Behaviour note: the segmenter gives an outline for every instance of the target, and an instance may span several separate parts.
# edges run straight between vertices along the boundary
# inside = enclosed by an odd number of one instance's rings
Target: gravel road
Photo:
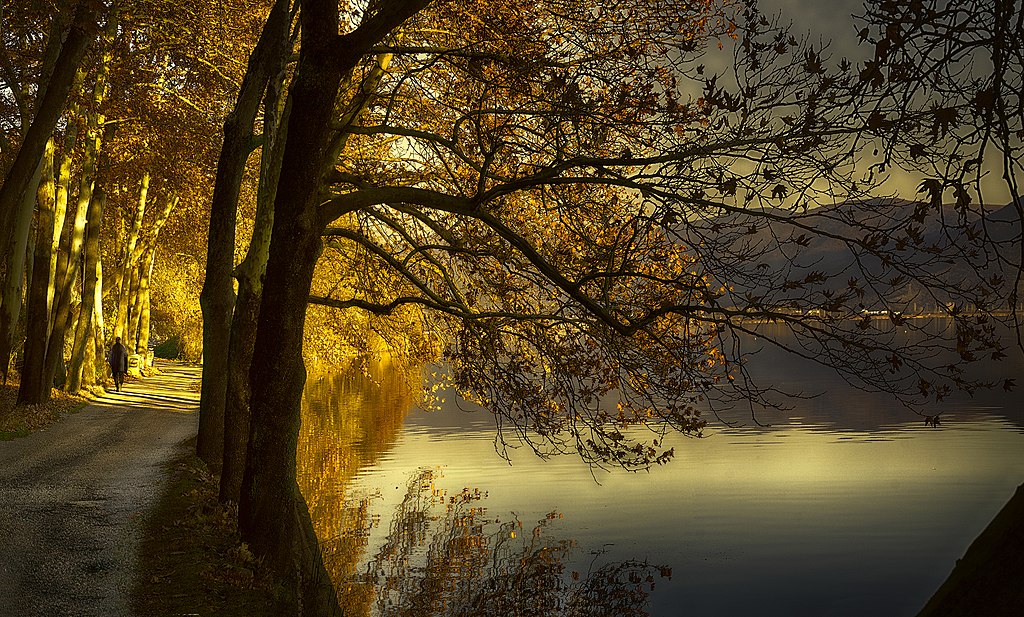
[[[126,383],[122,392],[112,392],[51,426],[20,439],[0,443],[0,617],[118,617],[131,615],[130,596],[135,574],[135,564],[145,516],[161,494],[165,480],[163,465],[175,454],[176,446],[196,433],[198,394],[191,389],[200,377],[201,368],[177,363],[161,363],[159,375]]]

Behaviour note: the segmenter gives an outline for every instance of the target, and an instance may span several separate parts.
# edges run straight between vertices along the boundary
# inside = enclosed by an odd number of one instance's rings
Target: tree
[[[254,49],[233,110],[224,121],[224,140],[218,162],[211,209],[205,282],[200,298],[204,317],[204,378],[202,384],[200,421],[202,426],[197,443],[197,454],[210,465],[218,468],[222,462],[224,442],[224,410],[227,391],[228,357],[234,296],[232,281],[234,262],[236,215],[239,191],[254,137],[253,125],[265,90],[270,79],[281,71],[289,38],[289,1],[278,0],[274,4],[260,38]]]
[[[86,50],[98,31],[96,20],[96,3],[91,0],[83,0],[75,5],[73,17],[50,73],[41,84],[44,93],[39,101],[36,113],[22,143],[17,155],[0,188],[0,211],[3,217],[2,250],[0,254],[6,254],[10,236],[9,230],[12,218],[29,187],[46,145],[61,115],[72,86],[74,76]]]
[[[28,10],[27,14],[5,15],[6,35],[2,47],[3,80],[15,103],[16,111],[21,143],[9,168],[1,193],[0,200],[5,204],[0,211],[0,243],[4,274],[0,312],[0,364],[6,382],[22,305],[22,281],[27,259],[27,252],[37,190],[42,179],[43,162],[39,157],[45,153],[54,127],[49,125],[62,111],[66,99],[81,87],[82,73],[77,67],[85,50],[88,34],[81,29],[88,26],[86,22],[75,23],[67,46],[65,38],[74,18],[86,18],[86,7],[82,4],[74,15],[69,10],[57,11],[50,22],[45,46],[35,58],[32,42],[34,29],[41,29],[42,18]],[[26,66],[38,61],[38,76],[33,79],[27,70],[18,71],[12,60],[14,55]],[[37,110],[35,118],[32,102],[28,95],[34,80]],[[46,97],[51,78],[55,84],[55,91]],[[67,63],[55,73],[58,59]],[[11,142],[5,135],[4,143],[7,151]],[[37,152],[41,139],[45,152]]]
[[[918,114],[942,137],[943,113],[897,106],[885,92],[872,88],[872,72],[829,61],[826,50],[800,39],[756,11],[669,2],[611,7],[560,1],[495,6],[488,2],[398,3],[346,16],[347,34],[338,35],[339,14],[333,3],[310,0],[300,3],[301,41],[250,377],[252,422],[239,512],[242,537],[287,581],[297,561],[314,587],[319,567],[304,506],[295,488],[295,437],[305,373],[300,352],[307,302],[380,314],[409,309],[450,341],[445,353],[461,392],[492,410],[500,424],[545,455],[572,450],[591,462],[637,469],[671,459],[659,439],[665,430],[701,431],[701,412],[744,400],[754,409],[776,403],[778,391],[748,379],[743,363],[749,339],[765,321],[782,324],[796,339],[761,338],[830,366],[862,386],[890,391],[909,405],[941,397],[952,389],[1011,385],[965,369],[974,361],[1003,353],[989,299],[1003,290],[986,266],[969,258],[978,218],[946,220],[943,209],[874,195],[886,167],[867,153],[894,119]],[[922,337],[924,325],[908,319],[923,302],[953,323],[940,339]],[[727,71],[709,69],[703,52],[717,41],[735,50]],[[311,288],[336,275],[335,292],[311,297]],[[322,235],[346,251],[322,260]],[[952,366],[935,353],[945,346],[964,361]],[[369,102],[359,114],[348,114],[369,92]],[[896,327],[919,337],[907,345]],[[356,277],[342,269],[357,264],[363,269]],[[835,268],[821,269],[823,250]]]
[[[866,3],[860,38],[875,51],[861,76],[901,113],[878,127],[879,140],[885,145],[883,163],[923,169],[925,178],[919,187],[933,208],[941,205],[951,195],[954,205],[946,210],[955,221],[974,221],[962,242],[969,262],[988,272],[990,288],[982,290],[977,307],[1009,309],[1018,347],[1024,349],[1020,319],[1024,249],[1022,240],[1021,163],[1019,154],[1024,138],[1024,116],[1020,114],[1024,84],[1024,5],[1017,1],[945,3],[926,0],[904,4],[878,0]],[[1013,557],[1021,551],[1020,513],[1024,507],[1024,490],[1019,489],[973,544],[921,612],[920,616],[1010,612],[1021,600],[1013,582],[1023,575],[1020,559]],[[992,195],[1008,198],[1010,204],[994,212]],[[1004,387],[1013,387],[1013,379],[1007,379]]]
[[[31,285],[25,354],[25,366],[19,390],[19,402],[38,403],[48,399],[57,371],[63,368],[65,333],[69,328],[74,331],[72,301],[81,257],[85,246],[85,232],[95,181],[96,164],[99,154],[103,117],[100,107],[106,95],[109,54],[103,54],[93,87],[91,106],[83,111],[76,102],[69,107],[69,119],[59,165],[54,161],[43,161],[40,179],[47,187],[39,186],[40,225],[38,225],[34,261],[36,275]],[[71,162],[76,146],[79,120],[88,127],[73,218],[66,216],[71,197]],[[106,14],[104,42],[108,46],[117,24],[114,12]],[[77,68],[80,57],[74,63],[75,73],[72,83],[81,87],[85,72]],[[22,148],[30,145],[28,134]]]
[[[254,351],[250,386],[252,422],[246,468],[243,478],[239,521],[243,536],[283,581],[295,576],[293,561],[297,559],[300,572],[291,587],[299,592],[299,602],[313,610],[328,613],[336,611],[336,600],[329,580],[323,580],[325,575],[309,516],[295,481],[295,454],[300,400],[305,374],[300,355],[306,297],[320,248],[319,187],[329,149],[329,125],[340,82],[370,49],[424,4],[415,0],[388,4],[367,15],[360,26],[347,35],[338,35],[339,17],[335,3],[316,0],[300,4],[301,50],[291,93],[291,111],[274,212],[274,224]],[[283,243],[290,244],[296,259],[289,259],[279,251],[275,259],[273,247]],[[296,287],[285,283],[292,278],[301,283]]]

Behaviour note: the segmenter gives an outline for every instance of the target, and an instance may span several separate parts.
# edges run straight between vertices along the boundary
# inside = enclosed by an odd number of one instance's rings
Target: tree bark
[[[47,144],[62,113],[73,83],[75,74],[88,46],[95,37],[97,30],[96,18],[91,3],[82,1],[77,5],[71,26],[62,46],[31,125],[28,130],[16,157],[0,189],[0,212],[2,227],[0,231],[0,254],[6,254],[11,238],[10,230],[14,212],[28,190],[38,162],[43,155]]]
[[[97,157],[99,153],[100,141],[98,135],[94,135],[88,142],[85,150],[75,216],[64,245],[59,249],[56,269],[52,327],[49,336],[44,367],[44,380],[52,386],[56,375],[66,375],[64,364],[64,347],[67,330],[72,324],[72,301],[84,246],[87,219],[92,198]],[[101,87],[98,80],[97,88]]]
[[[235,106],[224,122],[224,139],[220,155],[211,206],[207,252],[206,275],[200,297],[203,320],[203,373],[197,455],[210,466],[219,469],[223,458],[225,423],[224,417],[227,388],[228,355],[234,296],[232,277],[238,196],[253,137],[253,126],[267,82],[275,72],[288,38],[290,19],[287,0],[276,0],[259,39],[251,55]]]
[[[44,161],[40,160],[32,182],[31,193],[26,193],[25,201],[30,202],[20,207],[13,222],[13,238],[6,261],[7,267],[2,290],[2,304],[0,304],[0,371],[6,384],[15,341],[16,327],[20,317],[23,300],[22,293],[22,286],[25,270],[28,242],[32,226],[33,207]]]
[[[136,270],[143,246],[139,241],[141,228],[146,208],[150,179],[150,175],[147,171],[141,180],[139,197],[131,228],[122,258],[122,266],[119,271],[114,286],[118,291],[117,311],[114,332],[115,338],[125,339],[128,326],[128,320],[131,298],[131,285],[133,274]]]
[[[27,247],[43,162],[41,158],[37,163],[34,174],[24,196],[23,201],[14,216],[11,240],[5,262],[7,268],[0,308],[0,369],[3,373],[3,380],[6,384],[10,361],[14,348],[15,331],[23,304],[22,283],[26,261],[33,261],[27,257]],[[79,112],[78,107],[73,98],[68,107],[69,126],[65,132],[62,161],[56,176],[56,210],[62,212],[66,211],[67,195],[67,179],[70,175],[71,152],[73,152],[78,133],[75,123]],[[51,74],[58,53],[50,48],[59,47],[65,24],[61,25],[55,22],[44,62],[43,75]],[[79,68],[75,72],[69,94],[79,92],[84,81],[85,71]],[[63,225],[63,216],[59,222]]]
[[[284,72],[281,68],[268,86],[264,104],[263,147],[261,151],[261,169],[253,234],[245,257],[236,269],[235,276],[238,283],[238,293],[232,317],[230,338],[227,392],[225,404],[225,427],[223,464],[220,481],[220,501],[239,502],[250,428],[249,395],[249,378],[261,296],[273,222],[273,205],[276,195],[286,135],[289,107],[284,89]]]
[[[98,188],[91,200],[87,215],[87,225],[85,247],[84,277],[81,306],[73,343],[67,387],[68,392],[77,393],[83,385],[83,368],[88,347],[92,347],[97,279],[97,265],[100,250],[99,241],[103,210],[106,199],[105,193]]]
[[[54,217],[55,199],[52,161],[54,146],[51,139],[47,145],[43,159],[42,178],[38,191],[38,208],[36,212],[36,239],[33,260],[33,274],[28,293],[26,335],[23,366],[18,396],[18,403],[38,404],[49,399],[52,381],[45,381],[45,367],[49,320],[49,306],[48,297],[52,292],[54,282],[49,266],[52,250],[52,241],[54,234]]]
[[[94,367],[94,384],[105,384],[107,373],[105,338],[105,325],[104,321],[102,289],[103,282],[102,265],[102,253],[101,251],[95,264],[96,287],[94,299],[94,324],[92,345],[96,351],[92,354]]]
[[[318,210],[319,190],[330,153],[330,124],[339,85],[368,49],[427,3],[418,0],[388,3],[351,34],[339,37],[337,4],[332,0],[307,0],[302,3],[302,44],[292,92],[292,107],[279,187],[274,208],[274,222],[250,378],[252,415],[249,447],[239,509],[240,532],[258,557],[263,558],[279,581],[287,581],[301,609],[327,615],[337,611],[336,596],[325,590],[318,551],[303,547],[317,546],[310,527],[296,525],[295,514],[300,509],[309,518],[295,480],[297,435],[300,420],[301,398],[306,376],[301,350],[307,300],[316,263],[321,250],[320,235],[325,225]]]
[[[137,353],[145,355],[148,351],[150,327],[151,307],[150,301],[151,297],[150,288],[150,283],[155,262],[156,252],[156,246],[149,253],[148,263],[143,279],[143,283],[140,287],[139,331],[136,348]]]
[[[132,312],[130,318],[128,339],[131,343],[130,349],[132,353],[142,353],[146,350],[142,345],[143,338],[142,327],[143,314],[146,305],[149,287],[149,278],[151,273],[153,260],[155,256],[155,246],[151,246],[145,252],[138,267],[137,283],[132,294]],[[144,336],[148,342],[148,331]],[[148,314],[146,318],[148,329]]]
[[[134,353],[134,344],[138,325],[136,308],[140,283],[141,267],[140,263],[135,263],[130,274],[127,284],[128,312],[128,322],[123,333],[123,343],[129,349],[129,353]]]

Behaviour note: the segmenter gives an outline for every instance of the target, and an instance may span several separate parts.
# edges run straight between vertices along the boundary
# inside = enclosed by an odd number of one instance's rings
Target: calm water
[[[493,421],[483,412],[467,412],[449,395],[439,411],[421,411],[409,382],[396,368],[378,364],[344,374],[312,376],[307,387],[299,460],[301,480],[334,576],[355,614],[453,615],[473,601],[489,607],[492,614],[506,614],[504,594],[528,594],[544,605],[538,614],[556,614],[555,604],[605,602],[615,614],[629,614],[622,606],[640,603],[654,616],[914,615],[951,570],[955,561],[1024,480],[1024,399],[1017,392],[954,398],[943,404],[942,427],[925,427],[920,417],[893,404],[887,397],[854,390],[827,371],[767,352],[756,360],[752,370],[774,384],[821,396],[795,402],[789,411],[759,414],[760,428],[739,410],[722,418],[747,424],[730,427],[714,420],[703,439],[675,437],[676,461],[645,473],[592,471],[570,456],[541,461],[528,451],[514,449],[508,462],[495,453]],[[1017,351],[1005,366],[1024,375]]]

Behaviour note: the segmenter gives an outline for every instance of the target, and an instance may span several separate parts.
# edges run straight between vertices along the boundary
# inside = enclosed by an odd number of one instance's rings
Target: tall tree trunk
[[[88,124],[77,103],[73,98],[67,112],[68,123],[65,133],[63,146],[60,150],[59,164],[55,163],[55,220],[50,263],[51,276],[56,283],[48,295],[47,306],[51,312],[48,332],[52,331],[52,323],[54,304],[54,294],[59,287],[60,278],[57,273],[57,255],[70,200],[73,156],[79,133],[79,124]],[[73,89],[75,93],[81,91],[86,71],[80,68],[75,74]]]
[[[43,162],[40,158],[31,181],[24,195],[23,202],[14,215],[11,244],[5,262],[7,269],[0,309],[0,367],[5,384],[14,347],[15,330],[19,319],[23,301],[21,284],[26,261],[31,262],[26,252]],[[78,105],[72,95],[67,114],[69,121],[65,134],[59,171],[56,176],[56,210],[62,213],[66,211],[67,195],[67,179],[70,175],[71,156],[78,134],[76,123],[79,112]],[[62,32],[66,24],[61,25],[56,18],[44,62],[48,66],[43,68],[43,74],[51,74],[58,53],[50,48],[55,46],[59,49]],[[85,71],[79,67],[74,74],[70,94],[79,93],[84,81]],[[63,215],[59,223],[63,225]]]
[[[26,193],[25,198],[28,203],[21,206],[16,214],[14,221],[13,238],[6,261],[7,269],[3,283],[0,310],[0,371],[6,384],[15,341],[16,329],[20,317],[23,300],[22,287],[26,263],[28,242],[32,226],[33,208],[40,179],[43,163],[40,159],[32,184],[31,193]]]
[[[64,349],[67,330],[72,323],[72,302],[84,247],[86,226],[93,191],[97,158],[99,154],[100,141],[98,131],[90,131],[90,138],[87,143],[83,159],[80,183],[75,215],[64,246],[59,249],[56,276],[57,287],[54,295],[53,318],[44,368],[44,378],[52,385],[55,374],[64,374]],[[103,86],[99,79],[95,88],[102,92]]]
[[[127,287],[128,307],[128,322],[123,333],[123,344],[129,349],[129,353],[134,353],[134,344],[137,333],[138,324],[136,307],[138,299],[138,293],[140,281],[141,265],[136,262],[131,272]]]
[[[350,35],[338,36],[338,4],[333,0],[307,0],[302,3],[300,59],[291,92],[292,104],[281,174],[274,210],[274,222],[250,377],[251,432],[239,510],[240,531],[253,550],[296,595],[303,614],[331,614],[338,611],[337,600],[319,557],[316,538],[308,521],[308,510],[295,482],[296,448],[302,395],[306,374],[301,352],[307,300],[321,244],[324,223],[318,211],[319,190],[330,153],[330,123],[340,82],[372,46],[427,3],[420,0],[399,0],[385,5]]]
[[[151,301],[150,283],[155,262],[156,252],[155,246],[149,254],[148,264],[144,278],[144,285],[140,287],[139,331],[138,339],[136,348],[138,353],[145,355],[148,351],[150,328],[151,306],[150,299]]]
[[[141,348],[143,336],[141,329],[143,312],[148,294],[149,280],[156,248],[152,246],[146,250],[139,264],[137,279],[138,283],[133,291],[132,311],[129,323],[129,333],[128,340],[132,344],[128,347],[132,353],[141,353],[145,351],[145,347]],[[148,332],[145,337],[148,339]]]
[[[105,126],[105,115],[101,110],[107,95],[109,72],[113,57],[112,44],[117,31],[118,21],[116,12],[112,10],[108,15],[103,34],[104,48],[96,75],[87,123],[85,156],[83,161],[78,199],[79,209],[86,205],[86,221],[88,237],[83,240],[85,246],[80,250],[75,244],[78,235],[72,237],[72,266],[77,274],[79,260],[77,256],[84,250],[82,265],[83,286],[79,320],[75,328],[68,377],[66,387],[70,392],[77,392],[82,386],[83,363],[86,357],[86,349],[92,347],[92,339],[97,269],[99,257],[99,239],[106,196],[102,190],[96,188],[96,172],[104,140]],[[70,279],[73,285],[75,274],[69,271]]]
[[[106,377],[105,328],[102,299],[103,290],[102,259],[102,253],[100,253],[95,264],[95,274],[97,282],[94,299],[94,319],[93,344],[95,351],[93,355],[95,368],[94,372],[95,376],[94,384],[105,384]]]
[[[122,266],[117,274],[114,285],[118,292],[117,311],[114,332],[115,338],[125,338],[128,325],[128,317],[131,298],[130,289],[133,274],[137,269],[138,260],[141,256],[143,244],[139,242],[140,232],[146,208],[150,178],[150,174],[146,172],[141,180],[139,197],[132,225],[122,257]]]
[[[52,161],[54,146],[51,139],[45,151],[38,194],[38,207],[36,213],[36,239],[33,257],[33,274],[29,288],[27,308],[26,339],[24,351],[24,360],[17,402],[36,404],[49,400],[52,381],[45,381],[45,367],[48,338],[49,314],[48,297],[52,292],[54,281],[49,267],[54,229],[55,192]]]
[[[81,387],[89,387],[98,383],[96,367],[96,348],[94,344],[95,340],[95,319],[93,319],[89,330],[87,333],[87,341],[83,361],[81,367]]]
[[[232,277],[238,195],[253,140],[253,127],[267,81],[275,74],[289,36],[290,17],[288,0],[276,0],[250,58],[234,108],[224,121],[224,139],[220,155],[211,206],[205,281],[200,297],[203,318],[203,372],[197,454],[210,467],[219,468],[223,459],[224,437],[224,412],[227,389],[228,354],[234,297]]]
[[[94,321],[97,280],[97,265],[100,250],[99,241],[103,210],[106,199],[105,193],[98,188],[92,198],[87,215],[87,230],[85,246],[84,278],[80,314],[74,337],[66,391],[76,393],[81,389],[83,382],[83,368],[88,348],[93,347],[92,332]]]
[[[261,296],[273,222],[273,209],[286,137],[288,106],[283,69],[270,81],[264,103],[263,147],[261,153],[261,170],[257,196],[257,206],[253,234],[245,257],[236,270],[238,292],[231,323],[227,393],[225,411],[224,455],[220,481],[220,500],[238,503],[248,444],[250,422],[249,403],[249,378]]]
[[[0,255],[6,255],[12,237],[10,233],[15,212],[29,188],[38,163],[62,113],[73,84],[75,74],[88,46],[95,37],[97,25],[92,2],[78,2],[70,29],[61,46],[53,71],[45,85],[45,92],[39,102],[35,116],[27,132],[16,157],[0,189]]]

